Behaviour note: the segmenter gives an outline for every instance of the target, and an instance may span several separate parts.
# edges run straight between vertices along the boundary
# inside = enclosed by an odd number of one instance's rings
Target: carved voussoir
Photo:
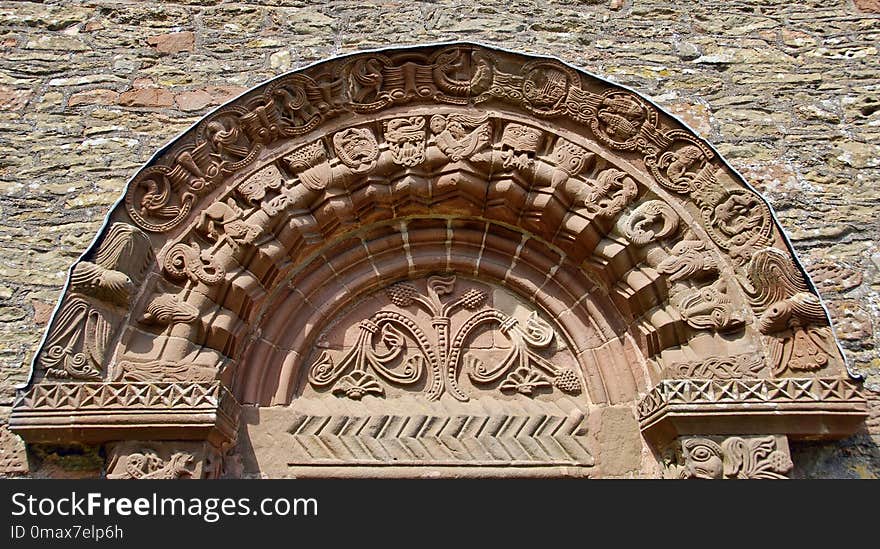
[[[226,272],[211,250],[203,250],[197,242],[189,244],[181,242],[171,247],[165,255],[163,263],[163,268],[167,275],[175,280],[188,280],[194,283],[201,282],[207,285],[217,284],[225,278]]]
[[[717,275],[719,271],[718,261],[713,253],[704,241],[698,240],[685,239],[677,243],[663,260],[658,263],[657,271],[668,276],[669,281],[673,283],[690,279],[703,279]]]
[[[736,265],[742,267],[748,264],[753,254],[770,243],[770,239],[773,229],[773,223],[769,208],[765,202],[754,193],[745,189],[734,189],[721,194],[711,207],[705,207],[702,211],[704,226],[711,239],[719,246],[726,251]]]
[[[470,158],[489,146],[492,136],[492,124],[488,114],[476,115],[451,114],[449,115],[434,115],[430,120],[430,128],[437,146],[451,161],[456,162]]]
[[[784,252],[775,248],[765,248],[754,253],[748,266],[748,274],[750,286],[747,290],[754,306],[759,313],[758,327],[764,338],[775,373],[821,370],[829,366],[838,353],[825,311],[817,295],[811,292],[802,275]]]
[[[666,463],[665,477],[681,479],[784,479],[793,467],[789,451],[787,437],[778,435],[763,436],[707,437],[682,437],[677,441],[674,451],[676,455],[674,462]]]
[[[237,250],[239,246],[253,243],[262,231],[261,227],[243,219],[243,212],[231,197],[227,202],[216,202],[204,209],[200,215],[196,228],[198,232],[213,242],[226,241],[232,248]]]
[[[281,189],[283,182],[283,177],[276,166],[271,164],[256,172],[236,187],[237,193],[249,203],[258,203],[264,200],[267,194],[272,191],[277,191]]]
[[[701,201],[704,196],[716,191],[718,183],[714,173],[716,169],[711,162],[715,154],[709,148],[684,132],[674,130],[664,135],[670,144],[664,151],[649,155],[645,159],[646,164],[655,178],[663,187],[678,193],[692,193],[697,200]]]
[[[393,163],[406,167],[414,167],[422,164],[425,160],[426,130],[426,122],[424,117],[417,116],[406,118],[394,119],[384,122],[384,138],[390,149]]]
[[[671,206],[660,200],[652,200],[640,204],[623,223],[623,232],[631,242],[639,246],[667,238],[673,235],[678,228],[679,218]]]
[[[505,169],[511,169],[526,170],[532,168],[534,164],[534,159],[543,139],[543,132],[536,128],[514,123],[510,123],[505,126],[500,143],[502,164]]]
[[[671,301],[678,309],[684,321],[690,326],[699,330],[731,331],[740,329],[744,323],[733,301],[727,293],[727,283],[720,278],[710,285],[693,287],[686,289],[681,289],[672,294]]]
[[[147,238],[140,230],[123,223],[114,223],[88,261],[78,262],[71,271],[69,291],[55,315],[45,341],[35,363],[36,369],[44,370],[48,378],[65,379],[96,380],[102,378],[110,345],[116,333],[117,324],[124,316],[135,285],[140,283],[153,263],[154,257]]]
[[[610,168],[601,172],[592,184],[592,189],[585,199],[584,204],[589,210],[599,217],[612,218],[616,216],[638,196],[638,187],[636,183],[627,173],[614,168]]]
[[[648,137],[656,127],[658,122],[657,112],[634,94],[628,92],[615,90],[608,90],[603,95],[591,114],[590,123],[594,135],[611,148],[619,150],[631,150],[644,149],[648,147]]]
[[[372,170],[376,166],[376,162],[379,156],[379,148],[374,134],[369,128],[350,128],[333,134],[333,144],[337,156],[341,162],[355,173],[360,173]]]

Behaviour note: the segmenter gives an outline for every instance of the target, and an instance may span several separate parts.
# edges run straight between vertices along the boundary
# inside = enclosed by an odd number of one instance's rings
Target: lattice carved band
[[[850,433],[867,416],[867,404],[859,382],[838,378],[790,378],[782,379],[698,380],[662,380],[638,405],[638,415],[643,435],[652,440],[668,439],[680,434],[717,433],[778,433],[800,438],[834,438]]]
[[[127,439],[130,432],[137,432],[147,425],[151,426],[152,440],[209,440],[219,445],[234,441],[240,407],[231,394],[220,382],[198,383],[118,383],[40,383],[20,395],[15,405],[16,413],[10,420],[10,429],[32,441],[51,441],[62,435],[85,442],[101,442]]]

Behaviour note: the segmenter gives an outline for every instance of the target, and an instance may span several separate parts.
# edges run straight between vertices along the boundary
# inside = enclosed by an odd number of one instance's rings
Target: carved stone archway
[[[358,53],[307,67],[259,86],[208,115],[137,172],[92,247],[71,269],[68,284],[13,410],[9,426],[29,442],[82,442],[108,445],[108,477],[213,476],[224,474],[281,476],[464,475],[778,477],[791,469],[787,438],[836,438],[854,432],[867,413],[859,382],[850,376],[820,300],[764,200],[692,131],[639,95],[552,59],[520,55],[466,43]]]

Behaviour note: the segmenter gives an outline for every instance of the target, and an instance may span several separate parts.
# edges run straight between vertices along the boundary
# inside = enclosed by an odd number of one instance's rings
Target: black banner
[[[859,485],[868,495],[869,482],[722,482],[545,480],[306,480],[278,481],[119,481],[5,480],[0,483],[3,522],[0,547],[54,547],[60,545],[108,547],[171,547],[215,544],[219,547],[287,546],[308,541],[327,546],[408,547],[434,541],[455,542],[455,547],[472,547],[479,543],[494,548],[504,539],[519,544],[575,539],[582,545],[593,545],[604,539],[627,546],[639,540],[657,541],[657,536],[681,536],[701,545],[710,540],[694,538],[702,532],[719,542],[727,536],[723,533],[777,525],[760,538],[781,534],[786,520],[799,525],[797,530],[786,528],[788,537],[803,531],[805,514],[820,512],[821,523],[831,527],[836,513],[849,523],[847,500],[855,502]]]

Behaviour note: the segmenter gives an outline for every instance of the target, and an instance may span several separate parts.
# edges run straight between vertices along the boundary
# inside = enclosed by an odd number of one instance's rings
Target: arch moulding
[[[360,53],[319,63],[264,83],[210,114],[162,150],[132,178],[90,250],[70,270],[68,283],[13,409],[9,427],[29,442],[106,444],[108,477],[529,475],[564,476],[782,477],[792,468],[787,440],[841,438],[857,430],[867,413],[859,382],[848,371],[825,310],[766,202],[697,135],[643,97],[551,58],[524,56],[466,42]]]

